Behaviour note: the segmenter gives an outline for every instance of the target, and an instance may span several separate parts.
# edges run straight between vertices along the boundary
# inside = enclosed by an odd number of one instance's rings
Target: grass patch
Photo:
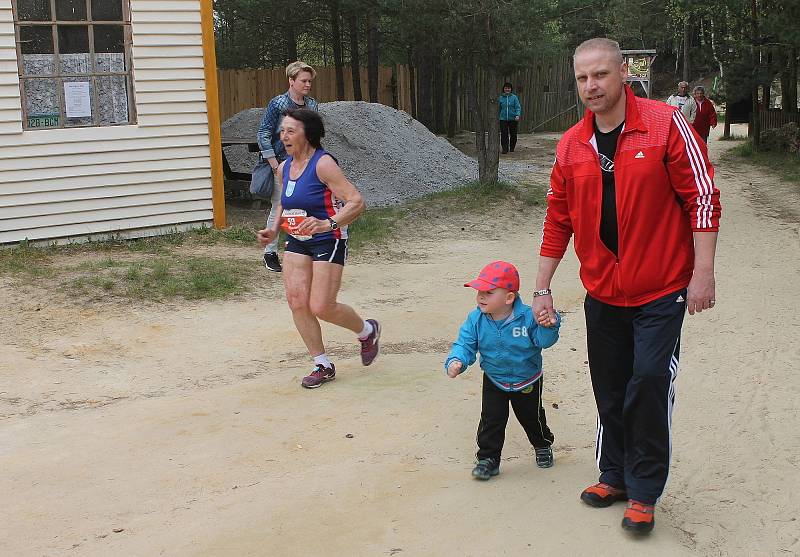
[[[22,242],[10,249],[0,250],[0,274],[7,274],[24,276],[30,278],[48,277],[53,275],[53,271],[49,266],[51,259],[51,254],[46,250],[39,248],[30,246],[27,242]]]
[[[387,208],[376,208],[366,210],[358,219],[348,226],[348,249],[356,251],[363,245],[377,245],[384,244],[390,236],[398,220],[407,216],[409,212],[408,207],[391,207]]]
[[[727,137],[721,136],[716,140],[719,141],[740,141],[748,139],[748,137],[747,136],[743,136],[732,134]]]
[[[117,261],[105,259],[92,265],[82,265],[81,275],[67,282],[65,286],[77,294],[95,296],[98,292],[103,295],[134,300],[161,301],[172,298],[182,298],[191,300],[206,299],[217,299],[246,292],[244,280],[252,271],[253,263],[248,261],[220,259],[205,257],[183,258],[160,258],[140,261]]]
[[[544,194],[546,190],[531,183],[522,183],[517,186],[504,182],[500,182],[493,184],[482,184],[478,182],[474,182],[449,190],[429,194],[411,202],[411,206],[415,208],[424,207],[434,208],[438,213],[450,214],[468,212],[476,212],[499,203],[509,201],[515,201],[527,206],[540,204],[544,199]]]
[[[356,253],[361,246],[383,244],[390,238],[396,225],[416,215],[453,215],[481,211],[501,203],[512,201],[527,207],[540,205],[545,202],[546,186],[530,183],[521,183],[515,186],[504,182],[487,185],[474,182],[452,189],[428,194],[399,206],[383,208],[368,209],[353,223],[349,226],[349,240],[348,247]]]
[[[245,227],[232,227],[222,230],[203,228],[185,232],[174,232],[161,236],[127,240],[115,239],[60,246],[32,246],[25,241],[10,249],[0,249],[0,275],[10,276],[20,283],[32,283],[38,280],[60,280],[60,286],[77,295],[96,297],[100,295],[133,300],[161,301],[178,297],[188,299],[216,299],[245,292],[246,279],[251,276],[253,262],[205,257],[182,257],[175,254],[176,248],[186,245],[199,245],[232,244],[240,246],[256,246],[255,232]],[[70,263],[75,256],[84,256],[88,261]]]
[[[740,160],[765,169],[772,173],[776,174],[786,181],[795,184],[800,184],[800,156],[795,155],[788,153],[781,153],[766,151],[755,151],[751,138],[743,143],[731,149],[726,153],[726,157]]]

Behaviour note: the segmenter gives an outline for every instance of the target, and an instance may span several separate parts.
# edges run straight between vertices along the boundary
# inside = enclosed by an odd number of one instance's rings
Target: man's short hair
[[[573,59],[582,52],[596,50],[604,50],[614,55],[621,65],[624,61],[623,56],[619,46],[619,43],[613,40],[605,38],[594,38],[585,41],[576,48],[573,55]]]
[[[688,87],[688,82],[684,81],[680,81],[677,86],[679,87],[684,86],[684,87]]]
[[[694,87],[693,92],[697,92],[699,91],[704,93],[705,95],[705,87],[699,85]]]
[[[287,78],[291,79],[295,79],[297,75],[301,72],[305,71],[310,73],[313,79],[316,75],[316,71],[309,65],[304,62],[300,61],[296,61],[289,64],[286,68],[286,74]]]

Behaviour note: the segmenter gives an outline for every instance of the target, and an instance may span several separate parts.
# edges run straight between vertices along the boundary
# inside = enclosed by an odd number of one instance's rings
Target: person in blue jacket
[[[537,465],[542,468],[553,467],[554,460],[552,448],[554,437],[547,425],[545,412],[541,402],[542,388],[542,349],[550,347],[559,339],[560,316],[556,313],[554,322],[546,314],[540,321],[535,318],[530,306],[523,303],[518,294],[520,282],[518,271],[513,264],[503,261],[495,261],[485,266],[476,279],[463,285],[477,290],[477,307],[467,316],[444,364],[448,376],[453,378],[464,372],[476,359],[476,355],[480,352],[480,366],[484,372],[481,416],[477,434],[478,451],[476,455],[477,462],[471,476],[481,480],[487,480],[498,474],[501,455],[509,413],[509,402],[535,450]]]
[[[517,129],[522,110],[519,98],[511,92],[513,88],[511,82],[506,82],[503,86],[503,91],[499,98],[499,115],[501,135],[501,141],[502,153],[514,152],[517,141]]]

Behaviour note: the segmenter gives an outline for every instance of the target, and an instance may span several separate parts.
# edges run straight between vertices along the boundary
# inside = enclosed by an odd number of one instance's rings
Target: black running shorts
[[[330,238],[317,241],[313,240],[300,241],[289,234],[285,247],[285,251],[299,254],[311,257],[314,262],[325,262],[337,264],[344,266],[347,258],[347,239],[342,239]]]

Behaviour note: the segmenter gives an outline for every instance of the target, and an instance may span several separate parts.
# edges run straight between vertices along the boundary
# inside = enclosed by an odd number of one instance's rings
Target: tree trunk
[[[418,88],[417,119],[429,129],[434,131],[434,118],[432,105],[433,101],[433,61],[431,55],[427,50],[418,55]]]
[[[752,129],[753,147],[756,151],[760,150],[760,136],[761,126],[758,95],[758,83],[754,77],[752,91]],[[752,57],[754,74],[758,71],[758,67],[760,63],[760,36],[758,24],[757,0],[751,0],[751,18],[753,37],[753,48]]]
[[[711,35],[711,47],[713,56],[719,68],[720,79],[724,79],[724,69],[722,61],[720,57],[717,45],[717,33],[714,19],[712,16],[710,19]]]
[[[358,15],[354,12],[348,17],[349,25],[351,57],[351,66],[353,89],[353,96],[354,100],[359,101],[363,99],[361,86],[360,69],[359,41],[358,20]]]
[[[391,82],[390,84],[392,93],[392,107],[397,109],[399,105],[398,92],[397,67],[396,63],[395,65],[392,65]]]
[[[500,137],[498,99],[497,93],[498,79],[498,70],[497,61],[500,57],[491,14],[487,12],[485,19],[488,53],[486,68],[486,80],[484,84],[484,103],[485,108],[484,117],[486,121],[487,135],[486,158],[484,170],[479,168],[480,180],[482,184],[493,184],[498,182],[498,172],[500,148]]]
[[[418,119],[417,87],[417,75],[418,73],[413,63],[409,63],[409,71],[410,93],[411,110],[411,114],[413,118]]]
[[[458,82],[459,74],[454,68],[450,73],[449,102],[449,112],[447,130],[447,136],[452,139],[455,135],[458,121],[458,92],[459,94]]]
[[[476,145],[478,153],[479,175],[479,183],[487,185],[497,183],[500,146],[500,137],[497,100],[498,72],[497,61],[499,57],[493,22],[491,14],[487,12],[481,15],[482,36],[486,46],[485,64],[483,68],[485,78],[478,88],[475,83],[476,79],[473,63],[468,66],[470,74],[466,76],[468,91],[470,95],[470,104],[476,135]]]
[[[725,121],[724,126],[723,139],[730,139],[730,102],[726,102],[725,115]]]
[[[379,42],[377,5],[373,4],[368,8],[367,20],[368,24],[367,44],[368,52],[368,88],[369,102],[378,103],[378,84]]]
[[[285,38],[286,42],[287,64],[298,59],[296,34],[294,25],[287,16],[285,23]]]
[[[690,61],[689,52],[690,30],[690,26],[688,18],[684,26],[683,49],[683,70],[682,77],[683,81],[689,81],[689,65]]]
[[[782,111],[785,113],[797,113],[797,49],[794,47],[786,48],[785,59],[781,66],[782,67],[780,76],[782,96]]]
[[[483,89],[484,104],[485,108],[484,115],[487,133],[485,168],[479,169],[480,181],[484,184],[490,184],[497,183],[498,179],[499,156],[500,150],[500,132],[498,114],[498,102],[496,92],[498,80],[498,72],[496,64],[490,60],[497,60],[491,56],[486,68],[486,79]]]
[[[486,167],[486,143],[485,139],[486,131],[484,123],[483,110],[483,106],[480,102],[476,83],[476,73],[474,63],[470,62],[465,73],[465,81],[467,96],[468,109],[472,119],[473,128],[475,132],[475,142],[479,167],[479,176],[482,169]]]
[[[445,75],[441,59],[441,53],[437,53],[434,58],[433,70],[434,86],[433,108],[434,128],[435,133],[442,133],[445,129],[445,123],[444,119],[445,113],[446,86]]]
[[[341,43],[339,0],[331,0],[330,5],[331,31],[331,38],[334,61],[335,69],[336,90],[337,100],[345,100],[343,66],[343,61]]]

